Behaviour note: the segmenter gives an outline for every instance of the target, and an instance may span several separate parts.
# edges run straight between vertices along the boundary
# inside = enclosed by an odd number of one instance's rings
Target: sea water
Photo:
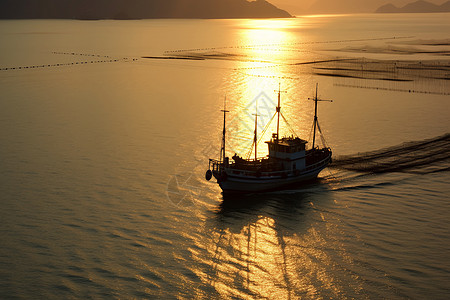
[[[303,17],[281,20],[150,20],[122,21],[25,20],[0,21],[0,242],[0,297],[5,299],[24,298],[212,298],[327,299],[331,298],[446,299],[450,296],[450,253],[449,118],[448,61],[450,22],[447,14],[410,14],[401,15],[350,15]],[[319,103],[319,125],[336,163],[320,173],[318,181],[290,190],[263,194],[224,197],[217,183],[203,179],[210,158],[219,157],[224,104],[227,110],[227,155],[251,156],[255,113],[259,113],[258,134],[258,156],[267,155],[266,141],[274,130],[273,116],[277,100],[276,90],[281,89],[281,112],[288,122],[281,121],[281,135],[297,135],[310,141],[314,106],[308,99],[314,96],[317,83],[319,98],[334,101]]]

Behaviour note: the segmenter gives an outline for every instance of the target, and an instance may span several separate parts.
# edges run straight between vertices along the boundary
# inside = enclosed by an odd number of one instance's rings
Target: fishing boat
[[[316,178],[319,173],[332,161],[332,150],[324,144],[321,148],[316,145],[316,131],[321,132],[317,115],[317,105],[319,101],[333,101],[329,100],[317,99],[317,84],[315,97],[311,99],[315,104],[315,111],[313,123],[313,129],[312,148],[307,148],[307,141],[293,135],[283,137],[279,137],[280,121],[280,115],[287,122],[281,111],[281,88],[278,89],[278,104],[276,108],[277,122],[277,130],[267,142],[269,154],[265,157],[257,157],[257,135],[258,113],[255,114],[255,127],[252,150],[254,145],[254,158],[243,158],[235,154],[231,159],[226,156],[225,147],[226,143],[226,115],[229,111],[223,108],[223,129],[221,149],[219,159],[209,159],[209,166],[204,178],[209,181],[214,176],[224,193],[253,193],[277,190],[297,185]]]

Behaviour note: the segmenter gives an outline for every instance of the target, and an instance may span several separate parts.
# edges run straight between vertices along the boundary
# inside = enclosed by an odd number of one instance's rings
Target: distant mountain
[[[423,13],[446,12],[450,12],[450,0],[446,2],[441,5],[438,5],[421,0],[410,3],[404,6],[399,8],[392,4],[387,4],[380,7],[374,12],[378,13]]]
[[[391,13],[398,12],[399,10],[399,8],[391,3],[390,3],[383,5],[378,8],[375,12],[378,13]]]
[[[322,14],[349,13],[353,13],[362,12],[367,5],[366,1],[356,0],[343,0],[345,1],[339,0],[340,1],[334,0],[317,0],[307,9],[306,13],[311,14]]]
[[[292,17],[289,13],[276,7],[268,2],[264,0],[249,1],[245,0],[0,0],[0,19],[140,19],[163,18],[283,18]]]
[[[389,2],[396,7],[402,7],[411,2],[416,0],[301,0],[301,4],[302,3],[311,3],[308,8],[302,10],[299,14],[337,14],[360,13],[373,13],[376,9]],[[439,5],[448,0],[428,0],[426,1]],[[274,3],[284,3],[288,0],[268,0]],[[294,13],[299,11],[294,8],[290,8]],[[296,1],[300,2],[300,0]]]

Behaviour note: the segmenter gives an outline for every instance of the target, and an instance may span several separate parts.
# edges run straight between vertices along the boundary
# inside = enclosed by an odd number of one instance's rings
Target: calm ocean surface
[[[165,20],[109,21],[38,20],[0,21],[0,299],[133,298],[155,298],[382,299],[448,299],[450,295],[450,136],[449,56],[450,14],[400,15],[367,15],[323,16],[282,20]],[[203,180],[209,159],[219,156],[223,101],[226,95],[228,114],[228,154],[246,155],[252,139],[252,115],[257,104],[262,128],[273,114],[278,84],[287,92],[282,94],[282,111],[299,137],[309,139],[314,106],[307,99],[312,96],[317,82],[321,98],[335,100],[319,105],[320,126],[337,162],[344,167],[323,170],[318,181],[294,190],[224,199],[217,184]],[[366,79],[377,72],[368,71],[367,60],[377,60],[377,67],[392,60],[443,67],[415,72],[416,68],[388,68],[389,80]],[[358,58],[357,76],[341,76],[347,64],[331,61],[316,68],[311,62],[334,60],[338,58]],[[395,81],[407,70],[411,80]],[[260,143],[260,156],[268,153],[264,143]],[[197,59],[154,59],[160,56]],[[331,69],[333,76],[317,75]],[[283,123],[283,134],[292,134]]]

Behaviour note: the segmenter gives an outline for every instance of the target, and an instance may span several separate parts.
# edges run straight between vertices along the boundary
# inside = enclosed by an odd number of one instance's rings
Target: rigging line
[[[259,144],[264,135],[273,119],[275,117],[276,113],[275,113],[269,122],[263,130],[259,139],[257,142],[257,144]],[[252,145],[247,153],[246,158],[249,159],[250,159],[251,154],[252,154],[255,142],[253,139]]]
[[[319,124],[318,120],[316,120],[317,128],[319,132],[322,143],[324,147],[326,147],[326,143],[325,143],[323,135]]]
[[[277,113],[276,111],[268,123],[263,130],[260,137],[258,141],[258,145],[259,144],[263,137],[265,133],[269,127],[272,121]]]
[[[280,114],[285,122],[288,126],[288,127],[295,136],[298,136],[295,131],[294,131],[289,123],[282,113],[280,111]]]
[[[319,124],[319,121],[318,120],[316,121],[318,130],[319,130],[320,136],[321,139],[324,147],[327,147],[327,144],[324,136],[321,130],[321,128]]]

